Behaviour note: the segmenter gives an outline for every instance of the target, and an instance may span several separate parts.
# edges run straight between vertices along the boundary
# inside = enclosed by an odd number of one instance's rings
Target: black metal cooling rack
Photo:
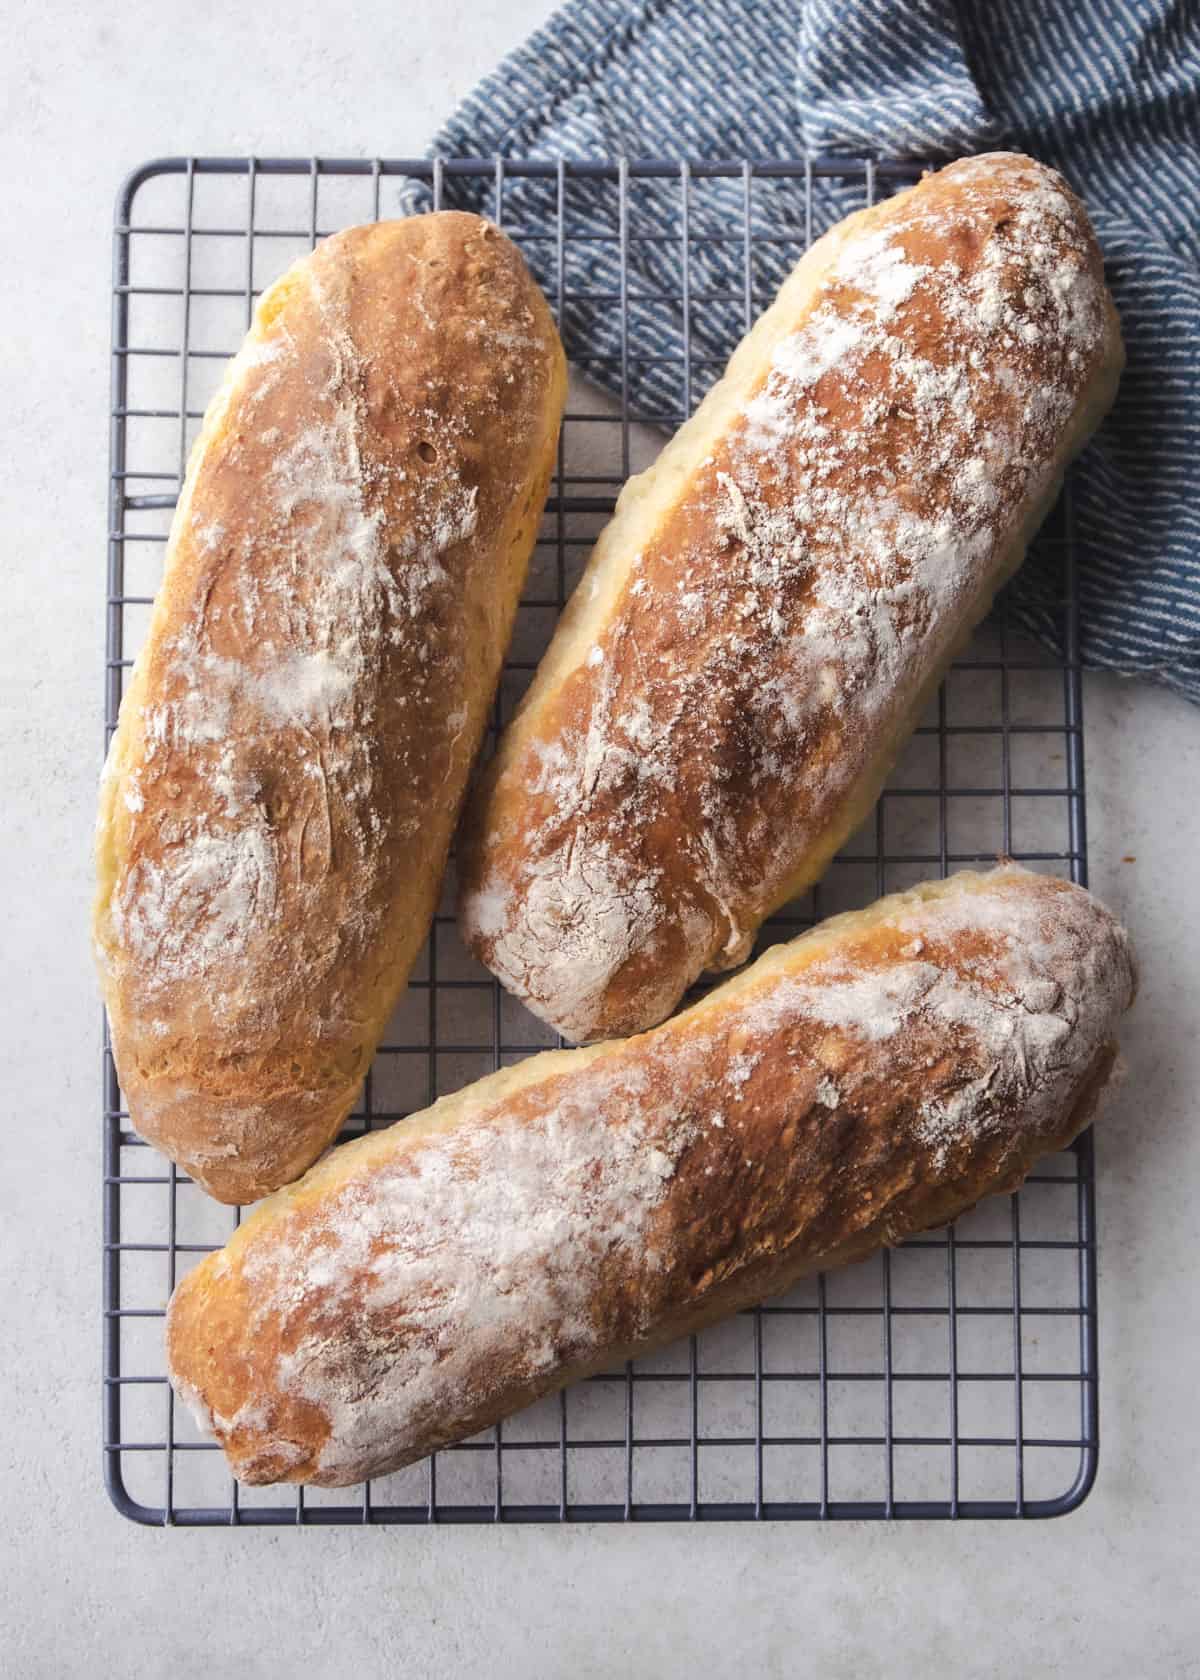
[[[236,1222],[132,1133],[105,1036],[103,1067],[103,1405],[105,1482],[118,1510],[137,1521],[168,1525],[1053,1516],[1075,1508],[1090,1490],[1097,1459],[1096,1273],[1092,1134],[1042,1164],[1017,1196],[990,1199],[952,1227],[821,1278],[674,1347],[556,1395],[480,1437],[359,1490],[238,1489],[215,1446],[200,1439],[165,1381],[161,1323],[170,1289]],[[325,232],[420,202],[481,204],[521,244],[553,303],[573,354],[618,400],[574,380],[555,478],[495,713],[497,725],[513,708],[622,481],[690,410],[737,338],[826,219],[914,177],[911,167],[845,158],[735,164],[240,159],[163,159],[136,170],[119,193],[115,227],[105,715],[109,734],[159,576],[169,517],[192,435],[262,288]],[[1074,560],[1068,492],[1038,544],[1043,593],[1020,617],[1057,637],[1063,659],[1026,637],[1005,599],[951,672],[866,824],[816,889],[765,928],[762,945],[929,875],[1006,855],[1084,882],[1086,855]],[[448,894],[368,1078],[350,1133],[395,1120],[491,1069],[557,1041],[470,959],[456,937]],[[670,381],[660,335],[664,309],[681,325],[684,349]]]

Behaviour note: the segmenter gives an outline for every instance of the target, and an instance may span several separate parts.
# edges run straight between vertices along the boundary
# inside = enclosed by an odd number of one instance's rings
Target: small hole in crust
[[[421,460],[427,463],[434,463],[437,459],[437,451],[433,444],[426,440],[422,440],[417,445],[417,453]]]

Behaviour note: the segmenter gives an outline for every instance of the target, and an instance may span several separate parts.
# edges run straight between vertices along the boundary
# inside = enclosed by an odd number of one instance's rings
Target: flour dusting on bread
[[[466,776],[485,725],[553,457],[565,375],[551,316],[512,244],[480,218],[452,213],[349,230],[321,244],[263,296],[248,338],[207,412],[175,514],[160,597],[126,694],[102,792],[95,937],[132,1122],[229,1198],[253,1199],[311,1161],[348,1111],[392,1005],[427,932]]]
[[[405,1125],[336,1150],[295,1189],[273,1200],[180,1288],[169,1314],[172,1378],[204,1408],[237,1473],[250,1481],[296,1478],[339,1486],[398,1466],[489,1423],[568,1380],[779,1287],[829,1256],[861,1251],[949,1218],[990,1189],[1010,1188],[1045,1150],[1062,1147],[1087,1119],[1090,1085],[1107,1072],[1115,1023],[1133,995],[1133,960],[1124,930],[1079,888],[1010,868],[914,890],[794,940],[656,1031],[625,1043],[539,1057],[454,1095]]]
[[[1014,563],[1064,464],[1109,394],[1118,347],[1098,254],[1083,212],[1049,169],[1005,155],[957,163],[844,231],[818,278],[802,265],[767,319],[758,375],[739,406],[725,412],[719,385],[665,453],[671,489],[654,488],[656,469],[628,486],[523,708],[509,728],[471,816],[462,880],[461,920],[471,946],[525,1003],[573,1040],[641,1029],[660,1018],[701,970],[742,960],[763,917],[808,882],[858,819],[914,719],[913,708]],[[577,969],[581,950],[594,956],[585,978]]]

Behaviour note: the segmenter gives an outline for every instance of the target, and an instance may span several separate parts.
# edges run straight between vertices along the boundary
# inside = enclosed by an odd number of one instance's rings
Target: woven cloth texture
[[[466,99],[430,144],[430,156],[478,158],[783,160],[835,156],[939,162],[970,152],[1017,148],[1058,167],[1089,206],[1123,327],[1129,361],[1116,406],[1073,474],[1072,510],[1079,562],[1080,650],[1084,665],[1150,677],[1200,701],[1200,0],[720,0],[570,0]],[[695,180],[688,189],[689,281],[692,299],[732,293],[735,301],[692,304],[685,374],[681,284],[682,191],[678,179],[631,182],[627,218],[630,292],[667,298],[630,304],[638,354],[628,372],[631,410],[671,428],[717,376],[727,355],[813,236],[862,202],[862,183],[816,177],[808,227],[803,180]],[[617,393],[621,382],[620,254],[615,184],[567,180],[563,204],[569,229],[563,335],[568,354],[594,381]],[[1059,652],[1058,559],[1037,544],[1009,592],[1015,619]],[[532,229],[554,227],[559,182],[513,179],[504,186],[504,221]],[[488,182],[447,176],[444,203],[494,213]],[[556,245],[549,239],[526,246],[535,272],[553,300],[559,280]],[[742,244],[727,237],[748,225],[754,240],[753,295],[745,305]],[[409,182],[401,195],[409,212],[428,207],[428,185]]]

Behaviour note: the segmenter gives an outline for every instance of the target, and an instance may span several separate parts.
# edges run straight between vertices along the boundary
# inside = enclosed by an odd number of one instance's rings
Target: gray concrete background
[[[111,202],[120,175],[145,157],[174,151],[357,154],[417,152],[456,99],[549,10],[544,0],[404,7],[128,0],[120,9],[9,1],[0,8],[0,154],[5,236],[0,275],[0,520],[4,560],[0,720],[7,780],[0,843],[9,896],[4,928],[4,1116],[0,1202],[3,1428],[0,1434],[0,1671],[14,1676],[69,1675],[424,1675],[918,1674],[1199,1675],[1196,1299],[1200,956],[1195,848],[1200,716],[1166,694],[1097,677],[1086,684],[1093,886],[1128,918],[1143,956],[1144,988],[1125,1041],[1131,1076],[1099,1139],[1103,1452],[1097,1490],[1077,1515],[1048,1525],[879,1525],[549,1530],[150,1532],[121,1521],[106,1503],[99,1477],[99,1136],[95,1102],[99,1010],[84,937],[100,719]]]

